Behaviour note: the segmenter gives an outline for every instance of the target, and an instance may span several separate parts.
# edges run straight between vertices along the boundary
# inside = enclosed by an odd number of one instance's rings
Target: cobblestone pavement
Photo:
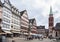
[[[23,38],[15,38],[11,39],[13,38],[8,38],[7,42],[12,42],[12,40],[15,40],[15,42],[57,42],[55,40],[51,39],[52,40],[48,39],[38,40],[39,39],[30,40],[26,40]]]

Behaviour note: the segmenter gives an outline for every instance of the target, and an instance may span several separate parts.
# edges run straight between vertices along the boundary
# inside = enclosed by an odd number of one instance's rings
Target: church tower
[[[54,23],[54,19],[52,9],[52,7],[50,7],[50,11],[49,18],[49,36],[52,35],[53,31]]]

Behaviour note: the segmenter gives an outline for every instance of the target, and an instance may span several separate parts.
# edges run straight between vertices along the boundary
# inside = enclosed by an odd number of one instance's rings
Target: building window
[[[10,23],[10,20],[6,18],[3,18],[3,21],[9,23]]]
[[[10,15],[4,12],[3,15],[4,16],[8,17],[9,19],[10,17]]]
[[[3,24],[2,27],[6,28],[10,28],[10,25],[5,23],[1,23]]]

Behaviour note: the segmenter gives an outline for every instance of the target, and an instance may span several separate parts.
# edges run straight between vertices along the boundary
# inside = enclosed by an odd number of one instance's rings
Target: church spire
[[[53,14],[51,5],[50,8],[50,14]]]

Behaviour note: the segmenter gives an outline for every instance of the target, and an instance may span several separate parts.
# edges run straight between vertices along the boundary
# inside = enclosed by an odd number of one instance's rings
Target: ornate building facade
[[[45,36],[46,34],[45,30],[45,26],[37,26],[37,30],[39,35]]]
[[[53,31],[54,23],[54,19],[52,9],[52,7],[50,7],[50,12],[49,17],[48,21],[49,19],[49,36],[52,35]]]
[[[18,34],[16,35],[20,34],[20,13],[16,7],[15,9],[14,5],[13,7],[9,0],[4,0],[3,4],[0,0],[1,4],[0,2],[0,12],[1,24],[1,28],[7,35],[8,36],[14,35]]]
[[[60,37],[60,23],[56,23],[55,27],[54,27],[52,36],[55,37]]]
[[[2,29],[2,17],[3,5],[1,1],[0,2],[0,35],[4,35],[3,34],[5,35],[5,33]]]
[[[3,5],[2,10],[3,8],[2,13],[2,29],[6,34],[7,32],[7,36],[11,36],[9,35],[13,33],[10,32],[11,28],[11,18],[12,14],[11,9],[11,5],[9,0],[4,0],[4,3],[2,3]]]
[[[18,9],[13,6],[12,7],[12,13],[11,22],[12,20],[11,25],[11,31],[13,34],[13,36],[19,36],[20,32],[20,13]]]
[[[34,17],[33,19],[29,19],[30,28],[31,34],[32,35],[37,34],[37,28],[36,19]]]
[[[28,35],[28,34],[29,22],[28,15],[26,10],[24,10],[20,12],[21,16],[21,31],[20,31],[23,36]]]

